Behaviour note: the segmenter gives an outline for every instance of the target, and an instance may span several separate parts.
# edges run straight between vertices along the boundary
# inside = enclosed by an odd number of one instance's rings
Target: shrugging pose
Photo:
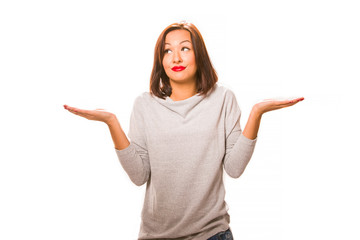
[[[227,209],[223,179],[223,171],[233,178],[239,178],[249,162],[253,152],[262,115],[267,112],[294,105],[305,98],[281,101],[271,100],[258,103],[253,106],[246,125],[243,131],[240,126],[241,112],[233,92],[217,83],[218,78],[208,55],[204,41],[198,29],[191,23],[182,22],[173,24],[165,28],[158,38],[155,48],[154,62],[150,80],[150,90],[137,97],[134,103],[130,121],[128,138],[114,114],[101,110],[85,110],[64,105],[65,109],[72,113],[90,120],[102,121],[108,125],[119,161],[133,183],[139,186],[146,183],[146,192],[141,216],[142,218],[138,239],[190,239],[194,240],[233,239],[229,224],[230,220]]]

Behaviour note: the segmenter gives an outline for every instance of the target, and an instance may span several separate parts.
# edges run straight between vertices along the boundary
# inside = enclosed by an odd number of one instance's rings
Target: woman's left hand
[[[299,102],[304,100],[303,96],[302,98],[298,98],[290,100],[279,100],[271,99],[260,102],[254,105],[254,106],[250,114],[249,119],[244,129],[243,134],[243,135],[249,139],[255,139],[257,136],[260,125],[260,123],[262,116],[265,112],[267,112],[283,108],[292,106],[298,103]]]
[[[289,100],[279,100],[271,99],[260,102],[256,104],[255,104],[253,109],[257,111],[258,113],[262,115],[264,113],[275,110],[283,108],[292,106],[298,103],[299,102],[304,100],[303,96],[302,98],[298,98]]]

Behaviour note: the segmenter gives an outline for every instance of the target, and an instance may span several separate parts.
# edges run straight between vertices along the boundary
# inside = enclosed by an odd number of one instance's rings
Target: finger
[[[85,114],[89,114],[89,110],[79,109],[80,108],[70,107],[68,105],[67,110],[73,113]]]
[[[299,97],[301,98],[296,98],[291,100],[291,102],[296,102],[296,103],[304,100],[304,97]]]
[[[65,109],[71,111],[69,110],[73,110],[76,108],[66,105],[64,105],[64,107]]]
[[[281,108],[290,104],[292,104],[295,102],[292,100],[282,100],[280,101],[272,101],[272,104],[274,107]]]
[[[91,119],[92,117],[93,116],[85,113],[73,111],[69,111],[72,113],[78,116],[83,117],[87,119]]]
[[[68,106],[69,105],[64,105],[64,108],[69,111],[69,112],[78,116],[83,117],[90,120],[91,118],[92,120],[93,116],[90,112],[92,111],[77,108]]]
[[[294,105],[300,102],[301,101],[303,100],[293,100],[289,102],[281,105],[282,108],[289,107]]]
[[[64,109],[69,110],[71,107],[67,105],[63,105]]]
[[[83,113],[80,112],[73,109],[68,109],[68,111],[74,114],[78,115],[82,115]]]
[[[78,115],[82,115],[86,114],[83,110],[76,108],[72,107],[68,107],[67,110],[72,113]]]
[[[292,106],[305,99],[303,98],[299,98],[295,99],[282,101],[277,103],[278,106],[283,107]]]

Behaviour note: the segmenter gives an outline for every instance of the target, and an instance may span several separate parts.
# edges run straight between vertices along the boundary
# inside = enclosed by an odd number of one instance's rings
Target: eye
[[[165,55],[167,53],[171,53],[171,50],[169,49],[165,49],[164,51]]]
[[[182,50],[185,51],[189,51],[191,50],[187,47],[183,47]]]

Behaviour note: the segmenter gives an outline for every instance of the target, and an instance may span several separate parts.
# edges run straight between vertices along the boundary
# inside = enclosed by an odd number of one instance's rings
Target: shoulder
[[[143,92],[135,98],[134,103],[134,108],[139,108],[145,110],[147,109],[156,103],[156,99],[157,101],[158,97],[154,96],[149,92]]]
[[[148,92],[144,92],[142,93],[136,97],[134,101],[134,105],[142,105],[146,103],[151,97],[150,93]]]
[[[222,99],[226,102],[229,102],[236,101],[236,96],[234,92],[228,87],[221,84],[217,83],[212,91],[209,96],[210,97],[217,100]]]
[[[142,111],[144,105],[145,107],[146,103],[146,92],[145,92],[141,94],[136,97],[135,98],[133,104],[133,111]]]

